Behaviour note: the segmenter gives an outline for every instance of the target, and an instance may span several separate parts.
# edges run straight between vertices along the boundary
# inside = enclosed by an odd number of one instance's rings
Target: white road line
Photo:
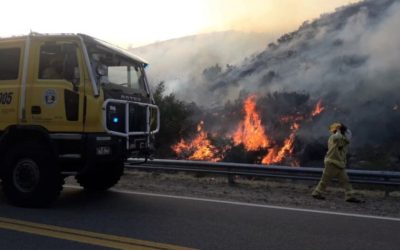
[[[301,212],[322,214],[343,216],[361,218],[383,220],[400,222],[400,218],[379,216],[367,215],[358,214],[350,213],[336,212],[320,210],[296,208],[279,206],[269,205],[250,203],[239,202],[220,200],[182,196],[169,195],[150,193],[131,191],[127,190],[115,189],[111,189],[113,192],[120,193],[146,196],[168,198],[186,200],[208,202],[233,205],[242,206],[264,208],[282,210]],[[81,188],[76,186],[65,185],[65,187],[76,188]]]

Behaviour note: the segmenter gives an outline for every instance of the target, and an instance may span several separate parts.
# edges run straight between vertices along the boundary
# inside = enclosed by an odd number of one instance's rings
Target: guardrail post
[[[227,169],[229,173],[228,176],[228,183],[230,186],[234,186],[236,184],[234,179],[234,175],[229,172],[231,172],[231,168],[229,168]]]
[[[387,185],[384,186],[385,190],[385,198],[389,197],[390,195],[390,193],[389,186]],[[385,182],[388,182],[389,180],[389,179],[386,175],[384,178]]]

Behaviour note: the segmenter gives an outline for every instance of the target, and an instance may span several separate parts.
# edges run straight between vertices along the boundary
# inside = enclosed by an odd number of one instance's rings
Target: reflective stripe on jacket
[[[331,135],[328,141],[328,150],[325,157],[324,162],[327,163],[331,163],[341,168],[345,168],[346,166],[347,161],[346,157],[347,153],[347,149],[350,142],[345,136],[340,133],[336,133],[332,135]]]

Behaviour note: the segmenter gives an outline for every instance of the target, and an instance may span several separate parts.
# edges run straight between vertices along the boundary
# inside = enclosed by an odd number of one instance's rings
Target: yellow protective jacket
[[[324,162],[327,163],[331,163],[341,168],[345,168],[346,166],[347,160],[346,158],[348,146],[350,142],[345,136],[340,133],[336,133],[332,135],[331,135],[328,141],[328,150],[325,157]]]

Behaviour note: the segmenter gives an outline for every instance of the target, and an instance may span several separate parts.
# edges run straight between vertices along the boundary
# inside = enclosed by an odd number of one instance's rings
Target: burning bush
[[[242,119],[235,125],[228,123],[218,123],[219,121],[215,120],[212,126],[225,128],[216,133],[212,133],[214,138],[221,138],[219,142],[225,142],[225,144],[217,146],[212,143],[208,135],[204,130],[204,121],[200,122],[197,129],[197,135],[190,140],[181,139],[181,141],[171,147],[179,158],[195,160],[222,161],[228,161],[254,163],[261,163],[266,165],[283,163],[295,166],[299,165],[298,159],[294,156],[296,135],[300,128],[300,123],[317,116],[324,110],[324,108],[321,100],[319,100],[309,114],[301,114],[297,112],[295,116],[288,112],[280,118],[269,123],[271,124],[276,123],[280,125],[280,133],[269,133],[261,118],[260,112],[257,107],[257,99],[256,95],[249,95],[243,102],[243,109],[235,112],[243,115]],[[287,131],[286,135],[282,140],[281,133]],[[298,110],[298,106],[290,109]],[[277,93],[273,96],[278,97]],[[280,98],[274,98],[276,101]],[[218,116],[218,112],[214,115]]]

